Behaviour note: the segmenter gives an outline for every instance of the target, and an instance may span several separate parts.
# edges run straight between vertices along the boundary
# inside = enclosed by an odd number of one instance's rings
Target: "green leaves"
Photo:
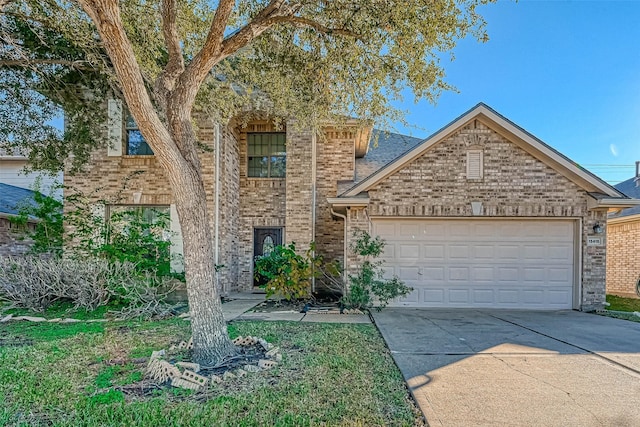
[[[277,295],[287,300],[306,297],[309,295],[310,280],[313,274],[312,264],[309,255],[303,256],[296,253],[295,244],[293,242],[288,245],[278,245],[267,255],[256,259],[255,270],[256,277],[264,277],[267,281],[265,285],[266,294],[267,298]]]
[[[390,300],[409,294],[413,289],[407,286],[395,276],[389,280],[384,277],[382,267],[384,261],[376,260],[382,253],[385,243],[379,236],[373,237],[365,231],[357,229],[354,233],[354,240],[351,246],[351,251],[360,258],[360,264],[355,275],[349,275],[349,286],[341,300],[342,306],[352,309],[367,309],[376,304],[378,310],[386,306]]]

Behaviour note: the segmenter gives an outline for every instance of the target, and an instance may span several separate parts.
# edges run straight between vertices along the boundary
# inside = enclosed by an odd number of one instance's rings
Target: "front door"
[[[254,272],[255,270],[255,261],[258,257],[269,254],[277,246],[282,244],[282,228],[254,228],[254,249],[253,253],[254,257]],[[265,280],[262,278],[256,278],[254,273],[254,286],[261,286],[265,284]]]

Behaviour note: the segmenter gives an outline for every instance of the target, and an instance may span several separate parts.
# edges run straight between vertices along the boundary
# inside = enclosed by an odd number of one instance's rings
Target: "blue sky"
[[[456,61],[443,60],[448,82],[457,87],[459,93],[445,92],[434,106],[425,101],[414,104],[410,95],[402,108],[410,111],[406,120],[422,129],[406,129],[398,126],[399,131],[421,137],[426,137],[478,103],[483,102],[578,163],[588,168],[609,182],[616,183],[631,177],[635,172],[635,161],[640,159],[640,1],[533,1],[522,0],[517,3],[504,1],[482,7],[478,10],[485,17],[490,40],[483,44],[471,39],[461,41],[455,51]]]

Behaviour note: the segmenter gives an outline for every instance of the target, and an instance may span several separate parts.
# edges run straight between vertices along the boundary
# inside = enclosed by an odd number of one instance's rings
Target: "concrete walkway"
[[[442,426],[640,426],[640,324],[611,318],[571,311],[548,312],[417,309],[387,309],[372,314],[429,425]]]
[[[227,322],[234,320],[286,321],[305,322],[340,323],[371,323],[369,316],[365,314],[329,314],[320,312],[318,313],[311,311],[307,313],[302,313],[291,311],[251,312],[250,310],[265,300],[264,295],[258,294],[231,294],[228,298],[229,300],[222,304],[222,309],[224,317]]]

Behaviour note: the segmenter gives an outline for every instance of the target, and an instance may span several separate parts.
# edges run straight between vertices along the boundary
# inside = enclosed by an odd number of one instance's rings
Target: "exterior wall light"
[[[596,234],[602,234],[604,230],[602,225],[598,222],[596,222],[596,223],[593,227],[593,232]]]

